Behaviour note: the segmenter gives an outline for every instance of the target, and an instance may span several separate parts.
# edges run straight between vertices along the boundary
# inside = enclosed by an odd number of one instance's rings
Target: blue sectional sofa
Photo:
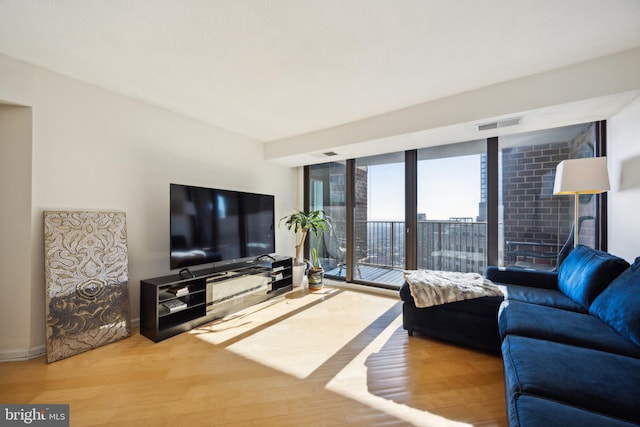
[[[578,245],[555,272],[489,267],[485,275],[493,282],[503,286],[505,297],[484,297],[425,308],[416,308],[407,282],[400,288],[400,295],[403,303],[403,327],[412,335],[414,331],[429,336],[497,354],[503,354],[508,419],[510,427],[597,426],[640,426],[640,256],[631,266],[624,260],[610,254]]]
[[[513,427],[549,426],[621,426],[640,425],[640,256],[631,266],[625,261],[610,254],[578,245],[555,273],[502,269],[491,267],[487,268],[487,277],[494,282],[506,285],[506,296],[499,309],[498,324],[504,368],[506,395],[509,425]]]

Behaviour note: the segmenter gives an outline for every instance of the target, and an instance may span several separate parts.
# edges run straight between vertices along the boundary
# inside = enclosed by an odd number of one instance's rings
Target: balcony
[[[447,221],[419,221],[417,231],[417,265],[419,269],[425,269],[483,273],[486,266],[486,223],[473,221],[468,219],[452,219]],[[405,221],[361,221],[356,224],[356,241],[355,245],[356,257],[354,279],[359,280],[400,286],[403,282],[403,272],[405,264]],[[327,265],[332,266],[326,270],[328,276],[345,277],[344,259],[331,258],[327,260]]]

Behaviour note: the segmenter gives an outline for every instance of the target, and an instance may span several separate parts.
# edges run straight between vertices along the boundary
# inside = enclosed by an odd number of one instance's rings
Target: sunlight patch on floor
[[[346,345],[370,324],[395,304],[396,300],[363,293],[343,292],[336,295],[267,327],[230,345],[227,349],[245,357],[301,379],[306,378],[328,361],[336,353]],[[282,354],[283,347],[289,350],[286,354]],[[313,298],[318,298],[318,294],[308,295]]]
[[[341,291],[333,288],[326,288],[319,292],[313,293],[301,287],[283,296],[280,296],[228,315],[223,318],[193,329],[189,333],[208,343],[216,345],[224,345],[240,338],[244,334],[248,335],[263,328],[268,328],[270,323],[274,323],[274,319],[285,318],[295,312],[317,303],[323,299]]]
[[[378,352],[402,324],[402,316],[400,315],[359,354],[327,384],[326,388],[333,392],[354,400],[417,426],[432,427],[468,427],[472,425],[455,421],[377,396],[369,392],[367,382],[367,369],[366,362],[369,356]]]
[[[295,290],[283,297],[278,297],[190,331],[201,340],[224,348],[243,357],[300,379],[308,378],[316,373],[336,370],[337,374],[329,378],[325,389],[353,400],[416,426],[435,427],[470,427],[470,424],[462,423],[375,395],[368,390],[367,379],[367,359],[381,350],[402,324],[402,316],[381,318],[398,303],[398,299],[364,292],[356,292],[328,286],[319,292],[310,292],[304,288]],[[359,345],[363,346],[356,356],[344,362],[342,358],[330,364],[331,358],[342,350],[353,351]],[[372,329],[372,325],[376,320],[384,322]],[[365,335],[354,341],[363,331]],[[382,327],[382,332],[371,332]],[[289,349],[286,354],[282,353],[283,348]]]

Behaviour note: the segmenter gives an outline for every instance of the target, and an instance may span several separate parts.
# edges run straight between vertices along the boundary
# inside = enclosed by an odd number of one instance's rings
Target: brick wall
[[[553,188],[555,177],[555,169],[560,161],[579,156],[585,146],[593,145],[593,125],[588,125],[579,135],[572,140],[506,148],[502,150],[502,181],[503,229],[505,242],[513,241],[536,242],[550,244],[564,243],[568,237],[573,221],[573,208],[574,198],[570,196],[553,196]],[[555,259],[542,260],[529,258],[527,261],[542,265],[555,266]],[[533,248],[529,245],[528,250],[551,253],[556,252],[556,248],[542,246]],[[593,201],[588,205],[580,205],[581,215],[593,210]],[[584,227],[580,242],[589,243],[582,236],[588,234],[588,230]],[[583,225],[587,226],[594,221],[588,221]],[[505,245],[505,255],[509,248]]]

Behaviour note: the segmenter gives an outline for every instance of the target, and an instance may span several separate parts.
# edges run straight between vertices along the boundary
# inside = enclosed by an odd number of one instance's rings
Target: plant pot
[[[320,269],[309,268],[307,275],[308,279],[308,286],[310,290],[317,290],[323,288],[323,281],[324,271],[321,267]]]
[[[304,276],[307,265],[306,263],[302,263],[298,264],[294,264],[292,268],[292,283],[293,287],[300,287],[303,281]]]

